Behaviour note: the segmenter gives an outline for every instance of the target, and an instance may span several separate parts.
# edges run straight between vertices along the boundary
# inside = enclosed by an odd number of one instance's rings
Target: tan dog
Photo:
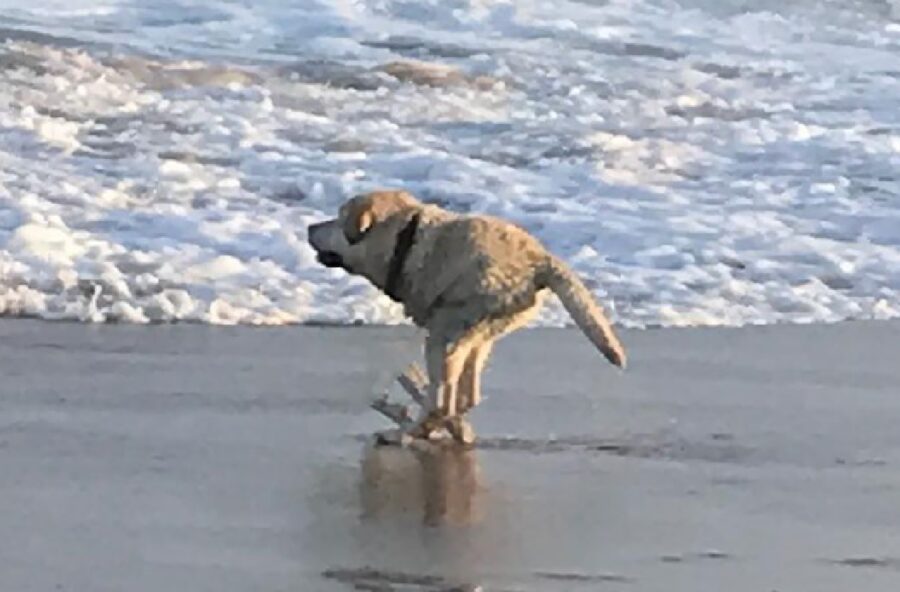
[[[567,265],[547,251],[536,238],[511,223],[493,217],[460,215],[420,202],[405,191],[378,191],[354,197],[340,208],[338,218],[308,227],[308,239],[320,262],[365,277],[392,298],[403,304],[406,313],[417,325],[427,330],[425,353],[429,386],[428,410],[408,432],[414,437],[427,437],[433,431],[445,426],[458,441],[472,442],[474,435],[462,416],[480,402],[480,376],[495,340],[527,324],[537,313],[547,288],[556,294],[579,327],[612,364],[625,368],[626,354],[605,315],[588,290]]]

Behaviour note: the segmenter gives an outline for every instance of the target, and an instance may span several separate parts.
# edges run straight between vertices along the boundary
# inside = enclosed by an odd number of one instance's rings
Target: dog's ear
[[[352,208],[345,219],[343,228],[346,239],[351,244],[355,244],[362,240],[366,233],[375,223],[375,215],[371,207],[366,204],[369,207],[360,207]]]
[[[347,240],[351,245],[360,242],[373,227],[387,220],[395,214],[409,208],[420,207],[420,203],[410,194],[404,191],[394,190],[380,190],[356,196],[346,203],[342,212],[344,233]]]

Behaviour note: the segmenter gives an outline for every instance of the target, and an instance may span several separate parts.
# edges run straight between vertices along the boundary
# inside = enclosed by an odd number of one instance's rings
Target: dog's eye
[[[345,226],[345,234],[347,239],[350,244],[355,244],[361,241],[374,224],[374,216],[371,211],[367,210],[360,213],[355,219],[348,219],[348,223]]]

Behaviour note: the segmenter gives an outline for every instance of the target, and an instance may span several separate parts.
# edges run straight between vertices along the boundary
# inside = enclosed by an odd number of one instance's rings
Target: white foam
[[[359,189],[398,185],[455,209],[490,213],[515,219],[572,263],[622,324],[633,326],[805,322],[900,316],[900,124],[896,26],[884,24],[882,14],[825,2],[806,12],[785,5],[774,12],[737,10],[737,4],[684,0],[661,7],[650,1],[608,3],[445,1],[322,2],[295,7],[265,0],[248,10],[226,2],[154,11],[134,0],[33,5],[7,0],[0,7],[38,33],[60,36],[60,41],[22,33],[0,47],[0,314],[92,321],[280,324],[302,322],[402,322],[399,308],[363,281],[319,266],[305,240],[305,225],[333,214],[341,201]],[[401,58],[429,64],[418,73],[385,67]],[[551,305],[541,322],[566,322],[560,307]]]

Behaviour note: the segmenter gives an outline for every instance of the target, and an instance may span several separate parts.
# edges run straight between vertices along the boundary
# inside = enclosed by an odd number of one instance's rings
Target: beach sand
[[[417,351],[416,335],[407,329],[306,327],[263,329],[192,326],[96,326],[5,320],[0,325],[0,591],[310,591],[569,590],[829,592],[897,590],[900,576],[900,322],[872,322],[831,325],[623,332],[633,365],[625,374],[613,370],[576,331],[543,329],[520,332],[500,344],[485,377],[485,401],[472,417],[481,440],[475,450],[440,449],[429,453],[369,446],[368,435],[389,425],[367,403]]]

